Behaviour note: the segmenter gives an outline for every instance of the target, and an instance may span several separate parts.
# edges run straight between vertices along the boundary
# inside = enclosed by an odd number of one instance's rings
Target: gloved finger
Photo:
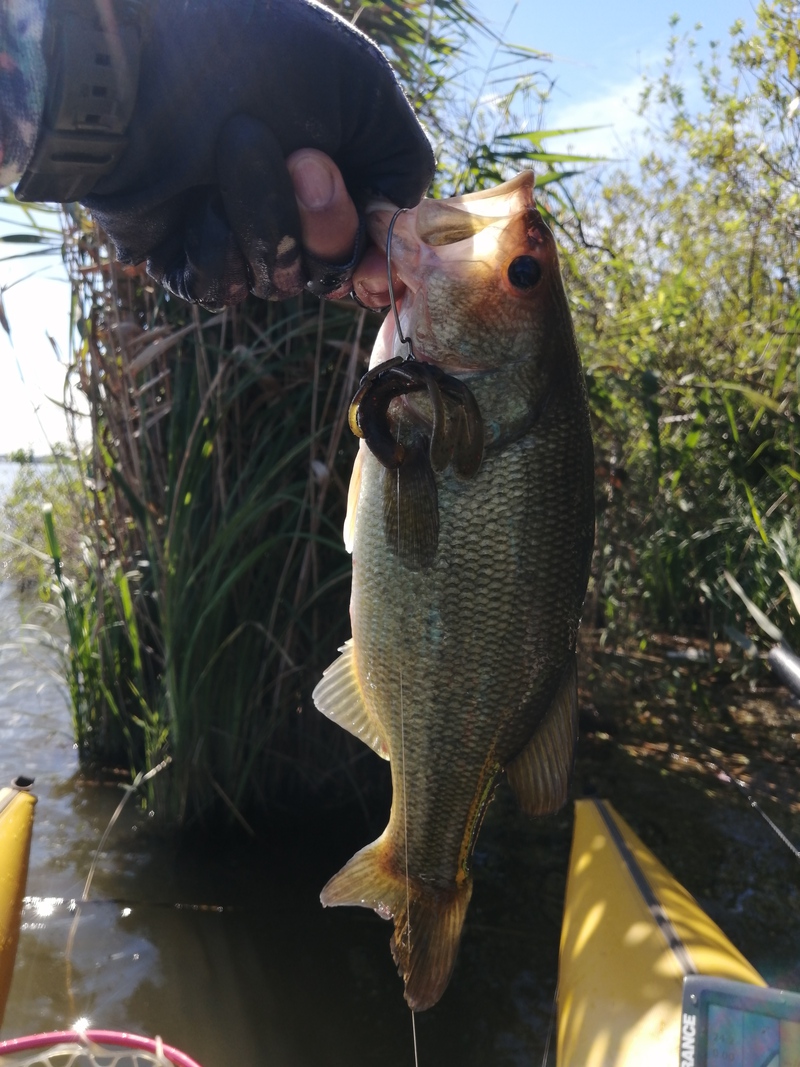
[[[318,296],[330,299],[339,299],[349,294],[352,289],[352,276],[363,254],[366,242],[366,225],[364,219],[360,218],[349,260],[345,263],[334,264],[305,252],[304,257],[304,268],[308,279],[306,285],[308,290]]]
[[[344,174],[348,187],[356,191],[384,196],[400,207],[415,207],[427,192],[433,177],[435,165],[433,151],[424,134],[414,118],[414,126],[407,121],[394,126],[386,121],[380,126],[371,124],[360,130],[357,139],[347,145],[347,169]]]
[[[341,71],[345,83],[340,90],[341,99],[353,104],[341,114],[342,129],[339,146],[331,154],[341,169],[347,188],[359,199],[364,195],[382,195],[401,207],[415,207],[428,190],[434,175],[435,161],[432,148],[385,57],[381,56],[382,68],[373,63],[353,64],[349,71]]]
[[[117,258],[122,263],[136,265],[146,260],[154,249],[163,244],[180,244],[180,220],[184,214],[185,194],[155,204],[139,205],[128,195],[83,198],[81,202],[90,212],[93,218],[113,241]]]
[[[224,211],[242,254],[248,265],[250,290],[259,297],[279,299],[295,295],[302,290],[305,282],[301,260],[300,220],[292,183],[278,142],[266,124],[244,115],[236,115],[223,124],[217,147],[217,170]]]
[[[326,154],[314,149],[301,149],[291,154],[285,162],[293,183],[300,218],[307,288],[318,295],[338,298],[350,292],[352,274],[363,252],[365,237],[364,227],[337,166]]]
[[[225,217],[221,198],[215,189],[207,187],[195,191],[188,197],[183,232],[173,235],[149,254],[147,261],[147,272],[171,292],[185,300],[198,303],[212,310],[239,303],[247,296],[249,288],[248,267]]]

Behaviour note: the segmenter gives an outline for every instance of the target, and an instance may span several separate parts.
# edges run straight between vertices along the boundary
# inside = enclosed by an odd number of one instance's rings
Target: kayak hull
[[[765,981],[684,888],[670,874],[606,801],[577,800],[559,963],[558,1066],[565,1067],[673,1067],[680,1062],[681,1011],[684,976],[701,973],[764,987]]]
[[[36,798],[24,788],[14,786],[0,789],[0,1026],[2,1021],[10,986],[18,942],[20,925],[28,868],[34,809]]]

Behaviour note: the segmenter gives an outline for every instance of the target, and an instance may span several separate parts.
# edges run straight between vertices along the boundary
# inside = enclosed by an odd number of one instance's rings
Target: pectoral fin
[[[353,642],[351,638],[340,649],[341,654],[325,672],[313,692],[312,697],[318,710],[349,732],[363,741],[384,759],[389,759],[389,750],[382,727],[366,706],[355,668]]]
[[[567,800],[577,737],[577,677],[576,660],[573,654],[556,696],[544,719],[525,748],[506,768],[508,779],[521,808],[527,815],[538,816],[553,813],[560,809]]]
[[[439,525],[438,493],[435,478],[427,452],[427,443],[418,442],[407,448],[403,463],[395,470],[384,469],[382,473],[384,493],[384,528],[387,544],[409,570],[422,570],[432,565],[438,545]]]

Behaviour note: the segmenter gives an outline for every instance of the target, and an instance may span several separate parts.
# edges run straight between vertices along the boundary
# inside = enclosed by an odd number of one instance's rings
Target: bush
[[[635,174],[615,173],[598,190],[582,189],[582,226],[576,226],[566,262],[578,336],[588,374],[600,479],[596,605],[599,624],[624,632],[642,626],[676,629],[706,628],[741,610],[722,576],[727,567],[760,606],[785,611],[780,624],[798,639],[800,630],[777,570],[797,553],[800,507],[800,90],[796,4],[784,0],[759,5],[759,31],[747,38],[740,23],[733,27],[729,77],[713,51],[710,64],[697,61],[704,106],[692,113],[677,74],[683,49],[694,50],[691,41],[674,40],[661,78],[647,86],[642,107],[651,116],[653,145]]]
[[[52,463],[34,463],[27,460],[22,462],[2,506],[6,529],[12,540],[6,541],[7,576],[14,580],[21,591],[39,591],[45,598],[49,597],[52,575],[41,512],[45,504],[52,505],[55,520],[61,532],[65,570],[74,577],[81,578],[86,574],[83,552],[88,526],[86,493],[79,465],[63,461]]]

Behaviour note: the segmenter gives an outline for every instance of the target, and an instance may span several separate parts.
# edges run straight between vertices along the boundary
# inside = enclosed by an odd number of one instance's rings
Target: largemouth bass
[[[567,799],[576,735],[576,638],[588,577],[594,530],[592,442],[586,392],[554,239],[534,203],[532,174],[524,173],[497,188],[444,201],[428,200],[396,220],[391,249],[393,266],[406,286],[399,319],[417,357],[467,386],[482,416],[482,428],[463,406],[448,400],[445,429],[436,429],[435,392],[420,390],[393,397],[385,414],[398,454],[385,466],[362,441],[351,482],[345,541],[353,553],[352,636],[314,691],[316,707],[391,761],[393,799],[389,824],[379,839],[358,852],[322,890],[323,905],[363,905],[394,921],[392,948],[412,1010],[435,1005],[449,982],[472,889],[471,860],[484,813],[504,772],[524,811],[535,816],[556,811]],[[404,353],[389,315],[376,342],[371,368]],[[373,238],[385,246],[391,210],[379,207],[368,216]],[[482,436],[476,453],[468,434],[477,427]]]

